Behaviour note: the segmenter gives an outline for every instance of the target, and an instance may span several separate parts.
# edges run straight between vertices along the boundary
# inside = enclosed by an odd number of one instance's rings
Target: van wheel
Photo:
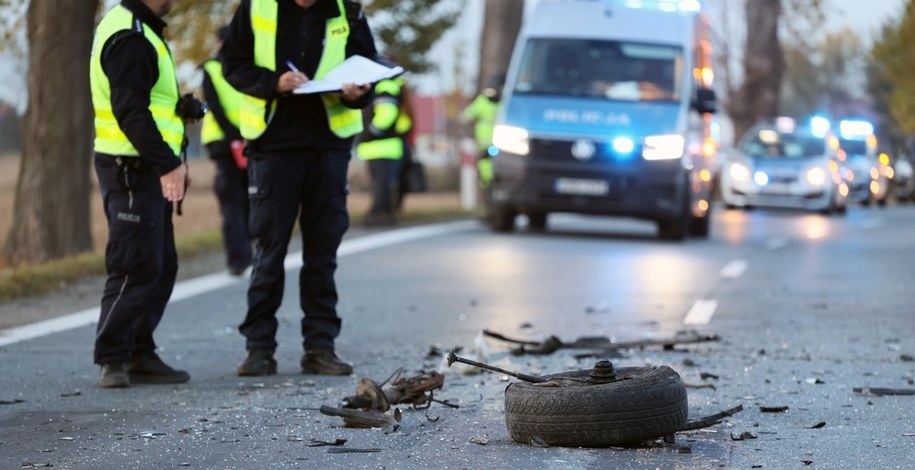
[[[693,217],[690,226],[690,234],[698,238],[708,238],[710,230],[710,224],[712,216],[712,209],[710,206],[704,217],[699,218]]]
[[[685,217],[674,219],[666,219],[657,222],[659,238],[663,240],[678,241],[684,239],[686,235],[688,222]]]
[[[490,211],[490,223],[491,229],[497,232],[509,232],[514,229],[516,213],[513,209],[508,206],[499,204],[493,204]]]
[[[616,380],[608,383],[597,383],[588,378],[593,370],[574,371],[546,376],[548,382],[536,384],[519,382],[510,384],[505,391],[505,414],[508,431],[513,440],[526,444],[536,437],[553,446],[594,447],[633,444],[674,434],[687,423],[688,405],[686,389],[678,374],[668,366],[619,368],[615,370]]]
[[[657,222],[658,230],[659,239],[675,241],[683,240],[690,229],[693,219],[690,206],[691,202],[689,187],[686,185],[682,198],[680,214],[676,217],[660,220]]]
[[[528,223],[529,229],[535,231],[542,231],[546,229],[547,225],[547,213],[541,212],[533,212],[527,213]]]

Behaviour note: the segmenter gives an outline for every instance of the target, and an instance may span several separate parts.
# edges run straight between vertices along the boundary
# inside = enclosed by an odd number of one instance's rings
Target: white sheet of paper
[[[399,66],[391,68],[378,63],[362,56],[355,55],[350,57],[328,73],[321,80],[312,80],[296,88],[292,93],[299,94],[305,94],[340,91],[345,83],[365,84],[378,82],[385,79],[394,77],[403,73],[404,69]]]

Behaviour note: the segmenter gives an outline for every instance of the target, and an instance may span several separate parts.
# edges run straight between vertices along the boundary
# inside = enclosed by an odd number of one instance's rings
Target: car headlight
[[[527,130],[522,128],[505,125],[495,125],[493,132],[493,145],[499,149],[499,150],[520,155],[528,155],[530,150],[529,138],[529,134]]]
[[[826,180],[826,172],[820,167],[814,167],[808,169],[805,173],[805,178],[807,182],[811,185],[816,186],[821,186],[825,184]]]
[[[658,135],[654,136],[649,136],[644,139],[644,144],[642,153],[642,157],[646,160],[665,160],[681,158],[683,155],[685,147],[685,140],[683,136],[677,135]]]
[[[730,176],[733,180],[738,181],[749,181],[751,173],[748,167],[744,164],[735,162],[731,164],[728,170]]]

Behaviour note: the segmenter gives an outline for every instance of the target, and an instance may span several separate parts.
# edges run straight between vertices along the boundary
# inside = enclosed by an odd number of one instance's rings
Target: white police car
[[[721,173],[721,198],[728,207],[769,207],[792,208],[816,211],[826,214],[845,213],[847,206],[848,187],[841,175],[839,162],[837,158],[838,140],[830,130],[829,122],[821,118],[814,118],[808,125],[798,126],[791,118],[779,118],[775,122],[756,125],[743,136],[736,150],[726,162]]]

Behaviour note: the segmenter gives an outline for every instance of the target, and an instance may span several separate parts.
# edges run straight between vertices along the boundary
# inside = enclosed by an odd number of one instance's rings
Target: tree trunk
[[[733,122],[735,137],[737,140],[760,119],[773,118],[778,115],[778,106],[781,83],[784,70],[784,58],[778,36],[778,28],[782,10],[780,0],[752,0],[745,3],[747,31],[746,51],[744,55],[744,81],[728,102],[727,111]]]
[[[524,0],[485,0],[484,22],[481,34],[480,49],[480,67],[477,82],[477,90],[484,88],[492,77],[506,73],[514,44],[521,26],[523,16]]]
[[[89,181],[93,114],[90,101],[88,65],[98,0],[32,0],[28,12],[29,69],[27,79],[29,102],[23,124],[22,157],[15,196],[13,222],[2,252],[6,261],[13,265],[28,262],[41,262],[92,249],[90,226]]]

